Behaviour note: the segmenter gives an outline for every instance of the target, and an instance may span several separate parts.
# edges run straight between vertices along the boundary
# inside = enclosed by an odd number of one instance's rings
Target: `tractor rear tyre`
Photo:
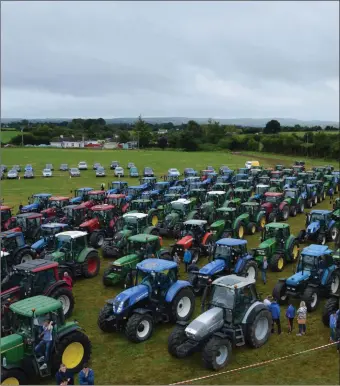
[[[329,327],[329,319],[331,314],[339,309],[339,298],[337,297],[330,297],[326,302],[324,306],[322,317],[323,324],[327,327]]]
[[[65,317],[66,318],[70,317],[73,311],[75,303],[75,300],[72,291],[65,286],[66,287],[60,287],[58,288],[50,294],[48,295],[51,297],[58,300],[62,303],[63,312]]]
[[[203,288],[199,287],[198,284],[198,279],[197,274],[191,272],[198,272],[200,268],[195,264],[190,264],[188,268],[188,280],[193,287],[193,291],[196,296],[198,296],[202,295],[203,291]]]
[[[171,333],[168,338],[168,352],[173,356],[177,358],[183,358],[187,355],[186,354],[182,354],[182,355],[177,351],[177,347],[184,343],[187,339],[187,337],[185,331],[186,326],[176,325],[172,332]]]
[[[300,214],[304,212],[305,206],[304,202],[301,202],[298,207],[298,211]]]
[[[337,225],[333,225],[330,230],[329,232],[330,238],[331,241],[334,242],[337,240],[338,235],[339,231],[337,227],[335,226]]]
[[[79,372],[82,368],[83,364],[89,361],[91,354],[92,349],[90,340],[82,331],[77,330],[63,336],[56,341],[55,350],[52,360],[52,368],[57,371],[61,363],[65,364],[68,370],[74,373]]]
[[[310,210],[312,208],[313,204],[312,200],[311,199],[307,201],[307,206]]]
[[[236,238],[243,239],[245,234],[245,227],[244,223],[240,222],[241,223],[238,223],[234,231],[235,232]]]
[[[291,206],[290,211],[290,216],[292,217],[296,217],[297,213],[297,211],[296,206]]]
[[[93,232],[90,236],[89,242],[92,247],[95,248],[101,248],[104,243],[105,238],[103,233],[101,232]]]
[[[270,260],[269,264],[272,271],[275,272],[280,272],[284,269],[285,263],[285,259],[283,255],[279,254],[274,254]]]
[[[312,205],[316,206],[318,202],[318,197],[316,196],[314,196],[313,200]]]
[[[100,268],[100,260],[98,252],[94,251],[91,251],[86,257],[83,263],[82,264],[82,273],[85,278],[92,278],[98,275]]]
[[[273,289],[272,294],[273,298],[277,300],[277,301],[280,305],[284,305],[287,304],[288,300],[288,297],[286,293],[286,283],[281,281],[278,281]]]
[[[258,223],[258,230],[261,231],[263,230],[266,224],[266,219],[265,215],[264,215],[260,217]]]
[[[281,216],[283,221],[286,221],[289,217],[289,213],[290,211],[288,205],[284,205],[281,212]]]
[[[28,383],[27,375],[21,370],[17,368],[13,368],[7,369],[1,367],[1,384],[4,385],[27,385]]]
[[[320,299],[319,292],[317,288],[309,286],[307,286],[301,298],[302,298],[303,301],[305,301],[307,309],[310,312],[314,311],[317,309]]]
[[[256,231],[256,224],[252,222],[250,222],[247,226],[247,234],[252,235],[254,235]]]
[[[30,250],[30,249],[25,248],[17,253],[14,260],[16,265],[30,261],[34,259],[34,255]]]
[[[102,256],[105,258],[113,258],[118,256],[114,253],[114,247],[110,245],[112,244],[109,242],[104,241],[103,245],[102,246]]]
[[[289,245],[288,254],[289,252],[289,257],[291,262],[296,262],[298,258],[299,254],[299,245],[297,240],[296,239]]]
[[[268,340],[270,336],[271,332],[272,324],[272,317],[270,311],[264,309],[259,312],[252,323],[248,325],[247,329],[246,338],[247,342],[250,346],[254,348],[258,348],[265,344]]]
[[[112,332],[116,331],[116,327],[115,327],[114,323],[106,321],[112,315],[113,309],[111,304],[105,304],[103,308],[100,311],[98,316],[97,323],[98,327],[104,332]]]
[[[104,270],[102,281],[103,281],[104,286],[108,286],[106,287],[112,286],[112,281],[108,278],[106,277],[112,272],[110,267]]]
[[[254,261],[248,261],[245,265],[244,269],[242,271],[242,276],[246,277],[252,280],[252,279],[256,280],[257,279],[258,269],[257,263]]]
[[[325,245],[327,240],[326,235],[324,234],[319,234],[317,237],[317,243],[321,245]]]
[[[268,223],[270,223],[277,222],[277,218],[275,214],[274,213],[270,213],[268,217]]]
[[[173,300],[171,306],[171,315],[170,317],[173,322],[180,321],[188,321],[191,317],[195,309],[195,296],[193,290],[190,288],[182,288],[176,295]]]
[[[127,322],[125,330],[126,335],[129,340],[135,343],[140,343],[150,338],[153,332],[153,321],[152,317],[148,314],[143,314],[133,313]]]
[[[331,285],[330,289],[331,295],[338,295],[340,291],[340,271],[338,270],[333,271],[333,272],[331,276]]]
[[[202,358],[204,366],[208,369],[217,371],[227,366],[231,358],[232,350],[232,345],[229,339],[225,339],[218,337],[213,337],[204,345],[202,353]]]

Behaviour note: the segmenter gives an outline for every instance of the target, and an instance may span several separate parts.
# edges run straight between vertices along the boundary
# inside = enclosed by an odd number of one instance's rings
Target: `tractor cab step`
[[[239,347],[245,345],[245,339],[243,330],[241,326],[239,324],[235,330],[235,345]]]

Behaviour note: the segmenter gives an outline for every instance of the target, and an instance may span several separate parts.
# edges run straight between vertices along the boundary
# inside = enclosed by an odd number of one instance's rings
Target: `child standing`
[[[286,312],[286,316],[288,324],[288,333],[290,334],[292,332],[293,328],[293,323],[295,316],[296,312],[295,307],[291,304],[290,304],[287,309]]]
[[[306,334],[306,324],[307,312],[307,308],[304,301],[301,301],[299,309],[297,311],[297,316],[299,327],[299,332],[297,335],[297,336],[301,336]]]
[[[335,311],[334,310],[330,316],[330,325],[329,323],[330,331],[330,343],[332,343],[336,341],[337,340],[336,335],[337,317],[337,312]]]

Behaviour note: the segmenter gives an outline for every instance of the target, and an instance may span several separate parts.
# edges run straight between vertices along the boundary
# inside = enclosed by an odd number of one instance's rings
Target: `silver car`
[[[62,171],[68,171],[69,167],[68,169],[68,164],[61,164],[59,170]]]
[[[78,168],[71,168],[69,171],[70,176],[73,177],[80,177],[80,172]]]
[[[78,168],[80,170],[87,170],[88,168],[87,163],[85,161],[81,161],[80,163],[79,161]]]
[[[96,169],[96,177],[105,177],[106,175],[104,167],[100,166]]]
[[[18,179],[18,173],[16,169],[11,169],[7,174],[7,179]]]
[[[117,178],[118,176],[120,177],[124,177],[124,169],[122,167],[118,166],[119,167],[116,167],[114,171],[114,174]]]
[[[52,177],[52,170],[50,169],[44,169],[42,173],[43,175],[43,177]]]

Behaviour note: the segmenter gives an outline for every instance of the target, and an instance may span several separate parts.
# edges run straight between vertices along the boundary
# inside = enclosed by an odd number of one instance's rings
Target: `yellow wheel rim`
[[[158,223],[158,218],[155,214],[152,218],[152,222],[151,220],[153,226],[156,226]]]
[[[279,270],[283,269],[284,263],[284,261],[282,257],[280,258],[279,259],[277,265]]]
[[[8,377],[10,378],[6,378],[1,384],[2,385],[18,385],[20,384],[18,379],[14,377]]]
[[[253,235],[256,231],[256,228],[254,224],[252,227],[252,233]]]
[[[260,222],[260,226],[263,228],[266,224],[266,219],[263,217]]]
[[[244,227],[242,226],[240,226],[239,231],[239,238],[243,238],[244,234]]]
[[[296,259],[298,256],[298,249],[297,245],[294,245],[292,253],[293,260],[297,260]]]
[[[70,344],[69,344],[64,351],[62,357],[62,363],[64,363],[67,368],[71,370],[79,365],[83,359],[84,355],[84,348],[82,344],[78,342],[74,342]]]

